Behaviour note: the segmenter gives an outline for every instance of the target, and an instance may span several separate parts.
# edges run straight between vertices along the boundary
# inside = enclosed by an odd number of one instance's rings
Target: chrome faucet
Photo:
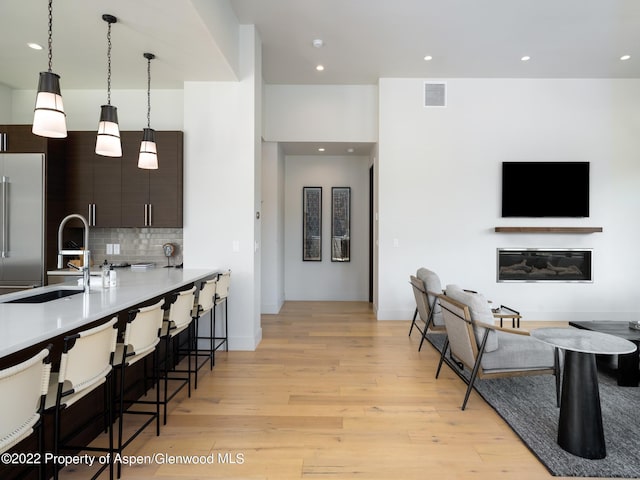
[[[89,240],[89,226],[87,221],[81,214],[70,214],[63,219],[60,224],[58,230],[58,257],[57,268],[59,269],[63,268],[64,260],[65,255],[83,255],[83,264],[82,268],[83,276],[84,292],[89,294],[90,288],[90,252],[88,248]],[[75,218],[78,219],[83,223],[84,237],[84,250],[66,250],[62,248],[63,238],[63,230],[66,223],[70,220]]]

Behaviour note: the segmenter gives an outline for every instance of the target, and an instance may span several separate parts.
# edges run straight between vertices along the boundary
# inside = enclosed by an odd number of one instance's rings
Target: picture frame
[[[322,261],[322,187],[303,187],[303,217],[302,221],[303,225],[302,238],[302,261]]]
[[[331,262],[350,262],[350,211],[351,187],[332,187],[331,216]]]

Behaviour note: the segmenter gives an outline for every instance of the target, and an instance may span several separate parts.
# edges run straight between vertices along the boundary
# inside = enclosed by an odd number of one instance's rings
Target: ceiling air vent
[[[424,87],[424,107],[446,107],[446,83],[425,82]]]

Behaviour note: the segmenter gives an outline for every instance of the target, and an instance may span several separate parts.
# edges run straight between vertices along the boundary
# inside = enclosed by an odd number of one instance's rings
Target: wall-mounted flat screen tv
[[[589,217],[589,162],[502,162],[502,217]]]

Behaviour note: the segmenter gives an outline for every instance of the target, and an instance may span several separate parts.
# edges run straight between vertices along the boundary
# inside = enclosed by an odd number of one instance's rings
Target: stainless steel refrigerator
[[[43,285],[44,277],[44,154],[0,154],[0,294],[27,288],[31,288]]]

